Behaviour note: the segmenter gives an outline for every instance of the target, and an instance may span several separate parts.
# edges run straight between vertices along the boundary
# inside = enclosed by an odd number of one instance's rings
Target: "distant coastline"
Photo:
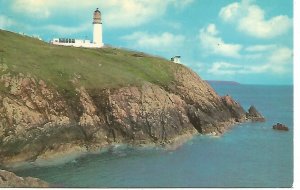
[[[240,85],[242,84],[235,81],[228,81],[214,80],[204,80],[210,84],[214,84],[225,85]]]

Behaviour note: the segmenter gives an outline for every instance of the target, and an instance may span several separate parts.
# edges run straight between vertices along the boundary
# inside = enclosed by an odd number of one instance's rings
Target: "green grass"
[[[160,85],[168,85],[173,79],[172,71],[177,65],[165,59],[152,56],[127,50],[108,47],[99,49],[93,49],[57,46],[46,43],[42,41],[10,32],[6,31],[0,30],[0,61],[8,66],[8,72],[29,74],[50,84],[61,89],[72,89],[70,81],[78,75],[78,85],[84,86],[88,89],[93,89],[112,88],[131,85],[139,85],[143,81],[148,81]]]

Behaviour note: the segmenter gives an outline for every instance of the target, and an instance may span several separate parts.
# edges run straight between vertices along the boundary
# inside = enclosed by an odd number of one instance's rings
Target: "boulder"
[[[28,188],[29,187],[33,188],[40,187],[49,187],[49,184],[39,179],[31,177],[20,177],[11,172],[3,170],[0,169],[0,188],[7,188],[24,187]]]
[[[256,108],[252,105],[248,110],[248,112],[246,114],[247,119],[251,120],[255,122],[264,122],[265,120],[266,119],[262,116],[263,115],[259,113]]]
[[[279,123],[275,124],[277,125],[273,125],[273,129],[276,130],[288,131],[289,130],[287,126],[283,124]]]

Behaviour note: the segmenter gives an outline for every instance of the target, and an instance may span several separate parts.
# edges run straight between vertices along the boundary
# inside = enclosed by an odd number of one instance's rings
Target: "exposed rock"
[[[49,187],[49,185],[48,183],[36,178],[30,177],[20,177],[11,172],[3,170],[0,170],[0,187],[3,188],[3,187],[6,188],[24,187],[28,188],[29,187],[34,188],[38,187],[42,188]]]
[[[260,122],[264,122],[265,120],[265,118],[258,112],[256,108],[252,105],[248,110],[248,113],[246,113],[247,118],[252,120],[253,121]]]
[[[273,125],[273,129],[276,130],[288,131],[289,130],[287,126],[283,124],[279,123],[275,124],[277,125]]]
[[[164,145],[169,144],[174,144],[177,138],[182,142],[181,136],[190,136],[196,133],[218,135],[222,134],[235,124],[250,119],[255,121],[264,118],[252,106],[247,114],[241,106],[229,96],[220,97],[210,86],[191,70],[179,65],[174,72],[174,81],[167,86],[160,86],[146,81],[140,86],[130,86],[113,89],[88,89],[74,85],[75,94],[71,99],[63,93],[48,85],[45,81],[37,80],[33,77],[20,74],[16,76],[9,74],[2,75],[0,81],[7,89],[8,94],[0,94],[0,164],[7,165],[25,161],[45,160],[70,153],[93,151],[114,143],[147,144],[151,143]]]

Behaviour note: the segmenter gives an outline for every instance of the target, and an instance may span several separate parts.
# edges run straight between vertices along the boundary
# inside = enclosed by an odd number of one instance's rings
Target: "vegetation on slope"
[[[108,47],[97,49],[78,48],[72,47],[55,46],[33,38],[6,31],[0,30],[0,64],[9,66],[6,72],[29,74],[43,80],[59,89],[68,89],[72,88],[71,81],[76,79],[79,85],[83,85],[88,89],[99,88],[97,89],[107,88],[111,88],[130,85],[138,85],[142,81],[148,81],[160,85],[166,85],[173,79],[172,70],[177,65],[167,60],[160,58],[151,56],[138,52]]]

